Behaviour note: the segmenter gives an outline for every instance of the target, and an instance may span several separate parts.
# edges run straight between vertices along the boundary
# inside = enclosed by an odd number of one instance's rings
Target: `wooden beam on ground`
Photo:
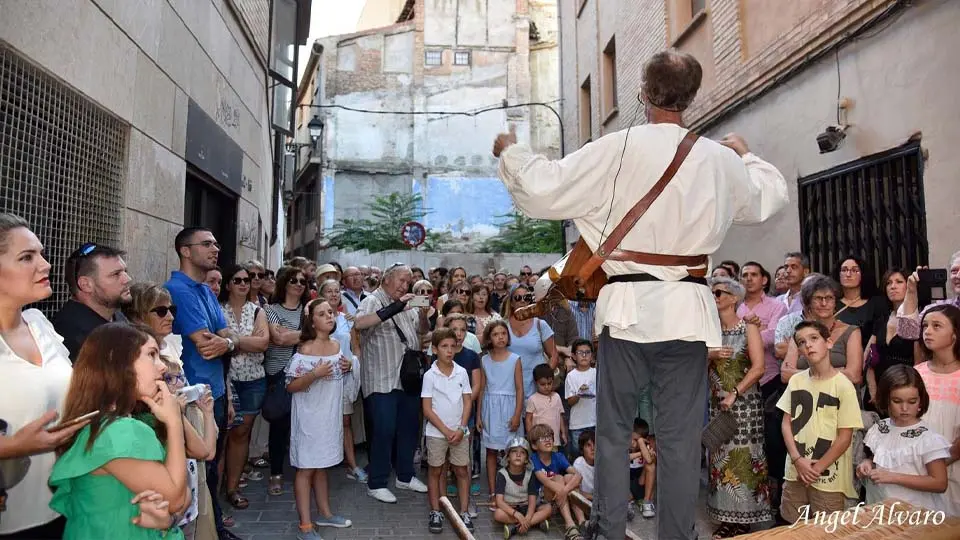
[[[459,514],[448,498],[446,496],[442,496],[439,500],[441,508],[445,514],[449,523],[452,525],[460,540],[476,540],[472,533],[467,529]]]
[[[589,515],[592,508],[592,502],[578,491],[573,491],[570,495],[572,501]],[[626,530],[625,540],[643,540],[636,534],[629,530]]]

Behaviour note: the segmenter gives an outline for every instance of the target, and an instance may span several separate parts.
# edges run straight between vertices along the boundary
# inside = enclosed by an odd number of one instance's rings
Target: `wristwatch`
[[[226,339],[228,343],[228,352],[232,352],[234,351],[236,346],[236,342],[231,338],[226,338]]]
[[[465,426],[462,426],[460,429],[465,436],[468,436],[470,432],[470,431],[469,427]]]

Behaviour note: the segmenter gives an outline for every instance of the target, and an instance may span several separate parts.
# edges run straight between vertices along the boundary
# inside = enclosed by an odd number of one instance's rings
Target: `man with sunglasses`
[[[670,481],[659,484],[658,538],[665,540],[697,539],[695,524],[700,482],[702,407],[707,391],[707,347],[720,347],[721,335],[716,303],[704,279],[710,255],[720,247],[732,224],[761,223],[789,203],[786,181],[777,169],[751,153],[744,139],[732,133],[719,142],[697,137],[685,127],[683,116],[699,90],[703,72],[698,60],[688,53],[671,49],[653,54],[643,67],[639,97],[647,123],[606,135],[558,161],[534,154],[528,145],[517,143],[515,127],[494,140],[493,155],[500,158],[499,174],[521,212],[536,219],[573,220],[588,248],[601,259],[608,281],[597,299],[595,328],[600,332],[597,376],[596,489],[587,537],[619,540],[625,537],[629,484],[627,449],[641,387],[652,384],[656,408],[658,475]]]
[[[180,263],[179,270],[172,272],[170,279],[164,285],[178,309],[173,325],[173,332],[182,336],[183,347],[182,356],[184,371],[190,384],[206,384],[210,386],[214,402],[214,414],[219,431],[216,456],[207,462],[207,479],[219,540],[233,540],[239,538],[224,527],[218,495],[218,465],[225,438],[227,424],[232,421],[233,412],[226,386],[223,356],[234,350],[240,338],[228,327],[216,295],[204,282],[207,272],[217,267],[220,246],[210,229],[198,227],[184,228],[175,238],[175,247]]]
[[[70,290],[71,297],[61,308],[52,321],[56,330],[64,339],[64,345],[68,348],[71,361],[75,361],[85,339],[94,329],[109,322],[127,322],[120,310],[121,306],[131,301],[130,288],[131,278],[127,272],[127,266],[123,259],[124,252],[111,247],[88,243],[80,247],[69,256],[65,264],[65,280]]]

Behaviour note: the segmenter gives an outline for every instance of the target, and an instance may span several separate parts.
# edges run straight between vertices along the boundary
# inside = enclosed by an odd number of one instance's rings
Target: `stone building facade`
[[[300,202],[295,204],[288,248],[313,257],[323,248],[324,236],[340,219],[366,217],[366,204],[376,196],[392,193],[420,193],[430,213],[425,219],[427,228],[448,231],[465,240],[495,233],[498,216],[510,211],[511,200],[496,175],[497,160],[490,153],[493,138],[511,123],[540,150],[555,157],[560,155],[559,120],[550,109],[559,110],[559,53],[555,0],[410,0],[402,3],[376,2],[400,14],[392,24],[317,40],[298,91],[298,174],[293,192]],[[306,126],[314,115],[324,122],[323,137],[311,144]],[[361,22],[378,19],[361,16]]]
[[[844,252],[863,254],[881,272],[888,267],[928,263],[940,267],[958,247],[955,232],[960,185],[951,180],[960,163],[960,155],[950,148],[960,137],[957,105],[951,91],[960,79],[960,62],[951,51],[960,49],[960,36],[953,30],[960,21],[960,3],[943,0],[798,0],[784,3],[761,0],[573,0],[560,3],[564,138],[569,151],[603,135],[643,121],[637,98],[643,63],[656,51],[672,46],[694,54],[704,67],[703,87],[684,120],[695,130],[716,140],[732,130],[743,135],[757,153],[780,168],[790,184],[791,206],[763,226],[735,227],[714,258],[755,259],[774,267],[782,262],[783,251],[801,249],[813,255],[815,269],[828,272]],[[835,150],[821,154],[816,138],[830,126],[845,126],[845,139]]]
[[[0,211],[13,211],[28,219],[47,247],[56,294],[44,307],[54,309],[67,298],[61,270],[68,254],[85,242],[98,242],[126,249],[132,278],[163,282],[178,265],[172,240],[183,226],[198,225],[212,227],[223,247],[221,262],[259,258],[276,268],[282,253],[283,230],[278,231],[279,197],[275,181],[278,165],[268,69],[289,44],[270,42],[272,20],[275,24],[274,36],[306,34],[306,28],[295,28],[298,15],[309,20],[309,2],[257,0],[5,0],[0,3]],[[285,8],[287,27],[282,30],[270,9]]]

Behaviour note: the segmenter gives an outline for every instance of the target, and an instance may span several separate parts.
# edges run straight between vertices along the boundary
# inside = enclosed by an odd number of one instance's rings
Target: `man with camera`
[[[640,96],[648,123],[604,136],[557,162],[534,154],[527,145],[517,144],[515,131],[497,136],[492,153],[500,158],[499,174],[519,209],[529,217],[554,220],[573,219],[589,249],[606,260],[602,267],[609,278],[596,303],[595,327],[600,335],[597,378],[596,485],[588,537],[621,540],[625,535],[629,489],[627,451],[640,389],[652,384],[656,409],[658,474],[671,481],[659,483],[658,539],[685,540],[696,539],[695,518],[699,491],[700,439],[706,396],[707,347],[721,346],[719,319],[713,294],[705,284],[707,256],[718,249],[732,224],[758,223],[770,217],[788,203],[787,184],[779,171],[750,152],[744,139],[732,134],[719,143],[687,133],[682,116],[700,88],[702,70],[694,56],[672,49],[655,54],[644,67]],[[659,182],[666,177],[669,183],[611,253],[596,251],[634,208],[640,198]]]

